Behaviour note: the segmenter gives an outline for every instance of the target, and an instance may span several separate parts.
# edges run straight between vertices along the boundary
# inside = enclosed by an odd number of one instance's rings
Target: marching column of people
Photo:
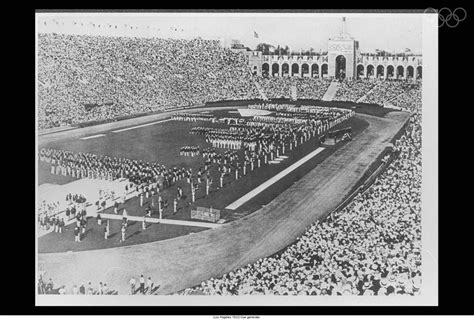
[[[138,186],[143,185],[149,185],[157,182],[162,179],[164,187],[168,187],[188,174],[187,168],[180,168],[176,167],[170,168],[155,162],[152,162],[119,157],[100,156],[92,153],[73,152],[59,149],[46,148],[42,148],[39,153],[41,161],[51,164],[51,173],[59,175],[75,177],[76,178],[95,178],[113,181],[122,178],[128,179],[129,181]]]
[[[63,234],[66,222],[74,218],[77,214],[81,214],[85,209],[87,201],[86,197],[82,194],[76,194],[68,193],[65,198],[66,207],[63,211],[64,204],[58,201],[47,203],[45,199],[41,203],[38,210],[38,222],[41,229],[45,231],[50,231]]]

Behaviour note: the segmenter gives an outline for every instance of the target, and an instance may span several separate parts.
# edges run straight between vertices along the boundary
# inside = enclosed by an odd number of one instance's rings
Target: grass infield
[[[164,211],[164,218],[190,220],[190,211],[198,206],[220,208],[222,217],[229,221],[245,216],[264,206],[306,174],[344,144],[343,142],[328,147],[323,151],[234,211],[225,210],[225,207],[317,148],[317,139],[314,138],[284,155],[290,156],[279,164],[265,165],[236,180],[232,174],[225,178],[223,188],[218,188],[219,183],[216,166],[211,172],[214,181],[209,196],[205,196],[205,182],[201,183],[196,194],[196,202],[191,205],[190,188],[184,179],[162,193],[163,200],[168,200],[169,205]],[[196,171],[205,162],[202,157],[187,157],[179,156],[179,148],[186,145],[199,145],[204,148],[209,146],[202,137],[189,134],[191,128],[197,126],[209,126],[208,122],[193,123],[174,121],[162,123],[115,133],[106,131],[106,136],[86,140],[74,139],[56,142],[47,146],[48,147],[106,155],[156,161],[168,166],[189,167]],[[147,224],[147,230],[142,230],[142,222],[131,223],[127,229],[126,240],[120,244],[120,221],[110,220],[111,235],[108,240],[104,239],[103,226],[99,227],[95,218],[89,218],[85,235],[80,243],[74,242],[73,230],[75,223],[67,227],[64,233],[51,233],[39,238],[38,249],[39,253],[88,250],[130,245],[166,239],[201,231],[206,228],[163,224]],[[73,178],[50,174],[48,164],[39,162],[39,183],[52,183],[61,184],[74,180]],[[129,215],[142,216],[145,212],[145,208],[151,204],[151,199],[145,199],[144,205],[140,207],[138,198],[132,198],[118,210],[120,215],[125,207]],[[368,127],[368,122],[355,116],[332,129],[351,127],[355,136]],[[176,193],[177,184],[183,188],[184,195],[178,206],[178,213],[172,214],[172,201]],[[218,116],[235,116],[230,110],[213,112]],[[113,213],[112,207],[104,213]],[[157,210],[151,216],[158,217]],[[212,126],[224,127],[224,125],[213,124]],[[155,206],[158,198],[155,196]]]

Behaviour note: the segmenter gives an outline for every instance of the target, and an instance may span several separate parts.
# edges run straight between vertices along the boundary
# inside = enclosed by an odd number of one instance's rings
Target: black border
[[[34,247],[35,229],[32,221],[26,221],[33,210],[35,202],[29,207],[24,206],[25,200],[34,201],[34,188],[31,184],[32,195],[26,193],[30,181],[21,179],[34,178],[33,159],[32,154],[34,142],[34,111],[35,97],[34,90],[28,105],[23,99],[25,84],[31,84],[28,89],[34,88],[34,44],[33,37],[35,9],[31,9],[28,13],[22,12],[16,17],[11,12],[13,19],[12,24],[25,26],[25,37],[8,30],[3,32],[12,33],[13,39],[4,51],[14,49],[14,55],[10,54],[15,70],[10,75],[17,76],[18,80],[11,81],[18,93],[8,93],[8,97],[14,99],[4,107],[20,115],[6,117],[21,121],[24,128],[28,127],[31,133],[21,130],[21,142],[12,139],[14,164],[26,171],[16,172],[5,172],[14,177],[3,182],[8,189],[12,183],[20,186],[10,189],[17,193],[5,197],[12,210],[4,211],[25,219],[27,226],[21,223],[20,230],[7,230],[3,234],[12,234],[4,242],[3,270],[7,271],[2,277],[2,283],[7,302],[2,304],[2,314],[34,314],[38,315],[92,314],[97,315],[110,314],[133,315],[139,314],[172,315],[323,315],[331,314],[344,315],[374,314],[379,315],[392,315],[473,314],[467,293],[472,287],[472,269],[469,262],[471,252],[469,247],[473,245],[469,235],[471,226],[465,222],[470,220],[471,212],[463,210],[463,201],[469,201],[469,193],[472,189],[463,189],[456,181],[462,173],[459,165],[470,164],[470,159],[467,154],[470,150],[461,139],[469,140],[472,136],[469,126],[462,126],[460,119],[465,119],[465,111],[460,109],[472,109],[467,105],[463,95],[470,92],[469,82],[461,79],[469,74],[468,64],[453,68],[459,60],[453,56],[457,55],[469,59],[469,35],[467,31],[471,18],[469,9],[467,19],[455,29],[439,28],[439,107],[441,124],[439,137],[444,144],[439,145],[440,166],[454,159],[455,165],[447,168],[451,172],[439,175],[440,187],[452,193],[451,197],[440,197],[439,222],[439,257],[440,261],[439,274],[439,307],[373,307],[369,306],[357,307],[201,307],[180,306],[152,307],[35,307],[34,283],[35,279]],[[431,3],[427,5],[417,5],[418,8],[463,7],[461,3],[450,2],[439,5]],[[342,10],[348,12],[379,12],[385,9]],[[19,72],[18,67],[32,67],[33,71]],[[390,9],[389,12],[405,12],[414,10]],[[183,11],[221,11],[201,9],[187,9]],[[251,9],[223,10],[228,11],[254,11]],[[292,10],[283,9],[279,11],[299,12],[303,9]],[[25,111],[31,114],[31,119],[25,119]],[[387,5],[404,5],[399,2],[394,2]],[[31,140],[31,144],[25,145],[24,139]],[[12,160],[7,158],[7,165],[12,165]],[[25,162],[25,166],[19,166],[18,161]],[[23,54],[26,58],[18,58],[17,54]],[[177,9],[166,9],[158,11],[174,11]],[[286,3],[295,7],[299,3]],[[331,11],[322,9],[310,12]],[[26,82],[27,77],[31,77],[31,83]],[[462,154],[452,154],[453,149]],[[6,241],[19,241],[13,243],[5,244]],[[18,152],[23,152],[26,156],[19,156]],[[21,45],[26,45],[27,49],[21,49]],[[118,11],[132,11],[127,8]],[[11,124],[5,117],[5,124]],[[30,22],[33,28],[26,27]],[[28,169],[32,174],[27,177]]]

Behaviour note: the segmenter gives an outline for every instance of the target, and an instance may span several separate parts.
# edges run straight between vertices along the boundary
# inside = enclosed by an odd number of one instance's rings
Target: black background
[[[364,9],[347,9],[355,6],[331,1],[327,3],[318,2],[318,11],[332,9],[339,4],[339,10],[365,12],[387,10],[394,12],[408,8],[417,8],[421,11],[428,7],[437,8],[448,7],[452,10],[458,7],[464,7],[468,14],[466,19],[455,28],[440,27],[439,32],[439,197],[439,306],[433,307],[201,307],[35,307],[35,266],[34,177],[35,114],[34,71],[35,66],[34,37],[34,21],[35,9],[22,6],[21,10],[4,9],[4,21],[8,25],[3,27],[2,47],[4,67],[13,71],[2,73],[4,82],[2,113],[4,136],[2,148],[3,175],[8,175],[12,178],[2,177],[3,195],[1,222],[7,227],[0,230],[2,255],[0,259],[2,271],[0,281],[3,298],[0,314],[97,314],[218,315],[341,315],[460,314],[472,314],[472,299],[474,272],[471,264],[474,244],[471,221],[474,214],[470,205],[472,192],[469,175],[473,164],[471,154],[474,138],[470,116],[473,104],[468,95],[474,92],[469,78],[472,68],[469,64],[471,38],[468,30],[474,15],[465,4],[458,1],[416,3],[412,1],[387,1],[383,3],[356,3],[361,6],[379,8],[378,10]],[[65,3],[37,4],[38,8],[63,8]],[[294,9],[299,5],[307,5],[309,2],[285,2],[279,4]],[[87,3],[83,1],[74,3],[76,7],[87,8]],[[250,9],[245,3],[238,1],[239,6]],[[201,11],[204,4],[200,2],[190,4],[199,5]],[[213,10],[221,3],[207,6]],[[262,8],[268,3],[260,2]],[[324,5],[332,7],[324,9]]]

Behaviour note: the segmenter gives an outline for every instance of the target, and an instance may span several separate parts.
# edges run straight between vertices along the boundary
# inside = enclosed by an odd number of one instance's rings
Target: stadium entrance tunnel
[[[279,76],[279,65],[276,63],[275,62],[272,66],[272,76]]]
[[[380,65],[378,65],[377,68],[377,78],[384,77],[384,66]]]
[[[303,65],[302,63],[301,71],[301,75],[302,77],[310,75],[309,74],[309,65],[305,63]]]
[[[298,75],[299,71],[299,65],[295,63],[292,66],[292,76]]]
[[[374,75],[374,67],[373,65],[369,65],[368,64],[367,69],[366,77],[373,77]]]
[[[364,66],[361,64],[360,63],[357,67],[357,78],[360,78],[364,76]]]
[[[312,77],[318,77],[319,75],[319,68],[318,64],[312,64],[311,68],[312,72]]]
[[[391,65],[390,64],[387,68],[387,76],[390,78],[394,76],[394,67]]]
[[[269,71],[270,68],[268,63],[264,63],[262,66],[262,76],[266,77],[267,75],[268,77]]]
[[[328,73],[328,64],[324,63],[326,64],[322,64],[321,69],[321,77],[325,77]]]
[[[403,78],[404,76],[404,70],[403,66],[398,66],[397,69],[397,78]]]
[[[342,55],[338,55],[340,56],[337,56],[335,60],[336,60],[335,69],[336,67],[335,75],[337,79],[344,79],[346,74],[346,58]]]
[[[282,64],[282,76],[288,76],[289,74],[289,65],[287,63],[283,63],[285,64]]]

